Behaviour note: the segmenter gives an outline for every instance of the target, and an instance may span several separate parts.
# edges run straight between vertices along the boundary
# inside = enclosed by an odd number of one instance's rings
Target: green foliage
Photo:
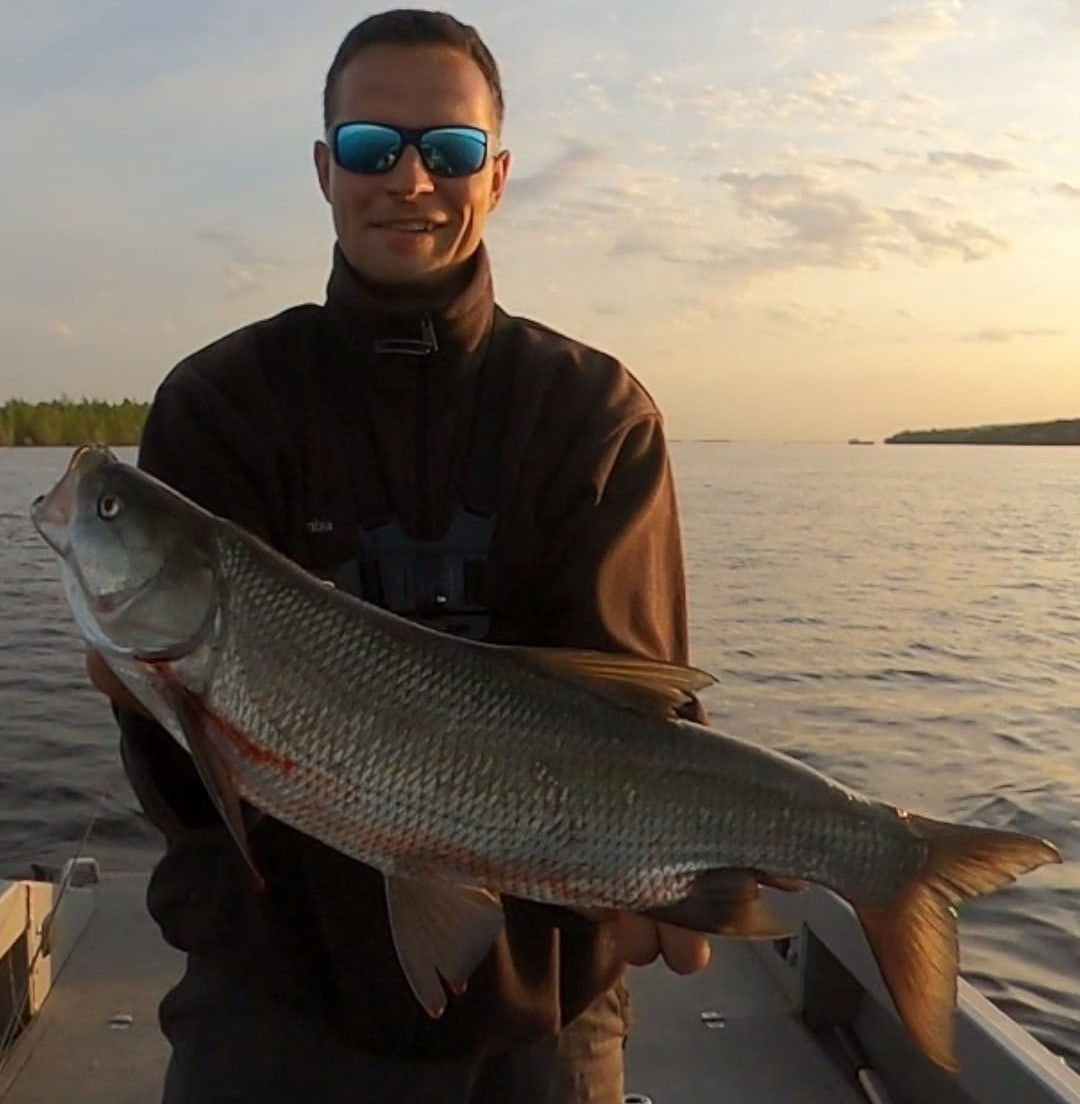
[[[0,407],[0,447],[21,446],[74,446],[87,443],[101,443],[114,446],[137,444],[149,409],[149,404],[126,399],[118,403],[83,398],[78,401],[63,399],[34,403],[12,398]]]
[[[993,444],[1016,445],[1080,445],[1080,419],[1062,419],[1049,422],[1002,425],[989,425],[967,428],[919,430],[907,430],[886,439],[887,444]]]

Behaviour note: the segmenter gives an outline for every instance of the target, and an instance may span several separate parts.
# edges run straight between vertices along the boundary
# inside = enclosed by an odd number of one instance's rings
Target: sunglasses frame
[[[488,131],[470,124],[444,124],[422,128],[409,128],[372,120],[350,120],[333,125],[326,133],[326,142],[334,161],[343,171],[361,175],[379,176],[389,174],[397,166],[407,147],[411,146],[416,149],[426,170],[432,175],[442,179],[462,179],[480,172],[485,166],[491,156],[491,137]],[[339,156],[339,135],[342,130],[354,126],[368,126],[395,133],[402,143],[392,163],[386,169],[370,172],[352,169],[343,164]],[[465,131],[483,138],[484,157],[477,168],[468,172],[458,173],[447,173],[436,170],[427,161],[421,143],[426,136],[437,131]]]

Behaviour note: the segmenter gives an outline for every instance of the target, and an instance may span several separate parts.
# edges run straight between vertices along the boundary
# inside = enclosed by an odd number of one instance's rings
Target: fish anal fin
[[[888,989],[910,1034],[932,1060],[946,1069],[956,1070],[954,1049],[958,967],[957,917],[955,908],[961,901],[988,893],[1011,882],[1021,874],[1048,862],[1061,861],[1057,850],[1045,841],[1021,834],[973,826],[951,824],[904,813],[915,832],[927,841],[929,849],[925,865],[895,900],[882,907],[853,902]]]
[[[715,679],[705,672],[695,668],[622,653],[611,653],[564,648],[515,647],[509,649],[521,661],[551,675],[583,685],[619,706],[650,714],[673,718],[676,709],[691,702],[695,693],[713,684]]]
[[[158,690],[173,712],[186,738],[193,762],[209,795],[253,875],[257,889],[265,889],[265,881],[252,855],[241,799],[233,770],[220,749],[220,744],[232,737],[222,732],[216,738],[210,730],[220,726],[216,718],[185,688],[167,680],[159,680]]]
[[[416,998],[432,1018],[441,1017],[447,1005],[447,986],[456,996],[464,993],[469,977],[488,953],[503,927],[504,917],[499,897],[482,888],[392,875],[386,877],[386,891],[391,931],[401,967]]]
[[[754,871],[737,869],[717,869],[704,872],[695,878],[685,896],[674,903],[647,910],[643,913],[651,919],[701,932],[744,939],[776,939],[793,935],[792,925],[780,919],[768,907],[760,895],[757,877]]]

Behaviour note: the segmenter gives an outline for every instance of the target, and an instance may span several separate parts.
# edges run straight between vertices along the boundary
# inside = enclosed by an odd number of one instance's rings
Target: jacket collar
[[[340,246],[335,244],[332,270],[327,284],[327,307],[335,329],[353,349],[367,356],[405,358],[417,361],[447,363],[469,358],[485,345],[492,324],[494,305],[492,281],[487,251],[482,243],[472,258],[467,282],[450,293],[403,299],[380,292],[379,288],[363,280],[346,260]]]

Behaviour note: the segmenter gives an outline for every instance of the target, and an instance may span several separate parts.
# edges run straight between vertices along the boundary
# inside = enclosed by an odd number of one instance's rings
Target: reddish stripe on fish
[[[259,766],[268,767],[288,774],[297,769],[297,763],[283,756],[269,751],[264,747],[254,742],[245,734],[218,715],[207,709],[198,698],[190,694],[182,680],[172,668],[171,661],[144,661],[146,666],[172,689],[189,696],[190,702],[198,711],[207,727],[228,740],[245,759]]]

